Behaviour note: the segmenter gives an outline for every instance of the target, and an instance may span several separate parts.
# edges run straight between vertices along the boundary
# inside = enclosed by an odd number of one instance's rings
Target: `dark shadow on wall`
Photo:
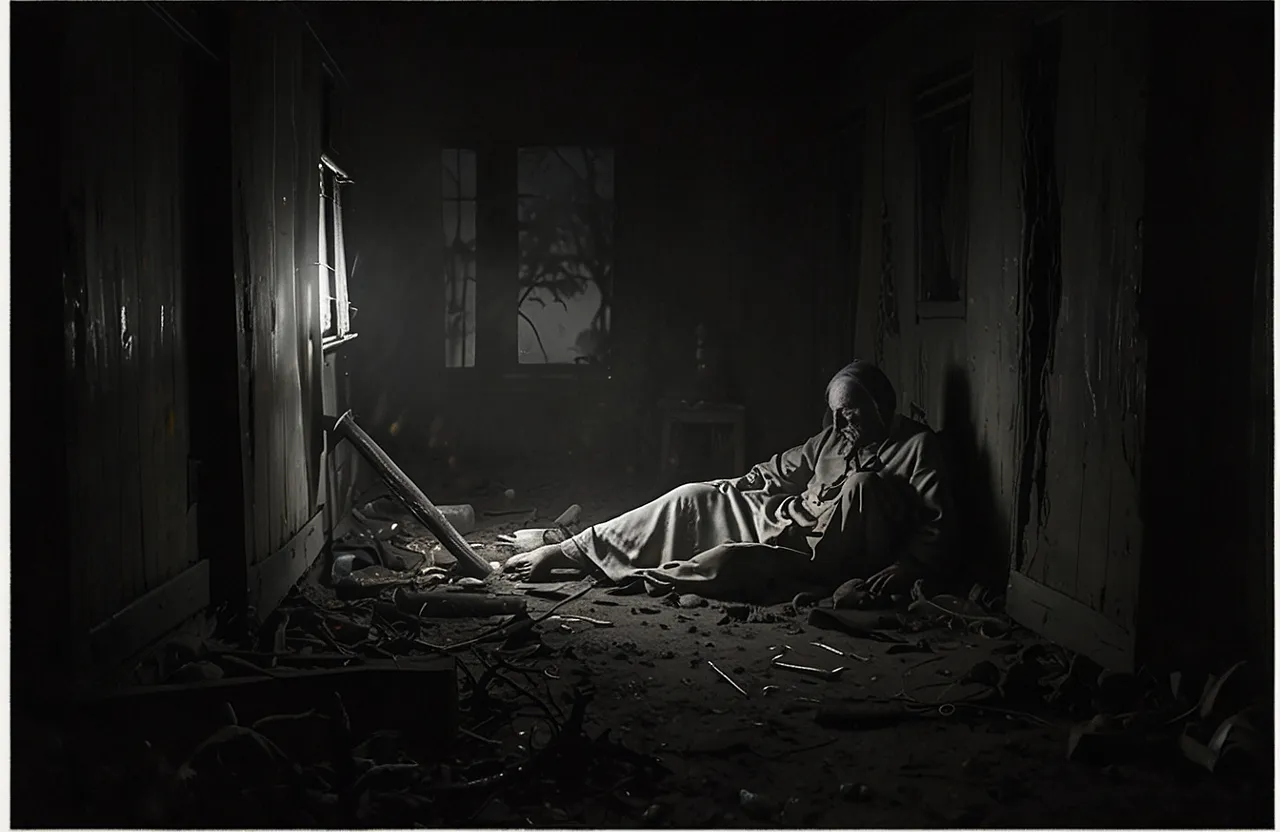
[[[990,454],[979,449],[977,430],[972,418],[973,394],[969,377],[963,366],[953,365],[947,369],[944,384],[942,429],[938,432],[947,454],[946,462],[958,519],[959,556],[964,575],[994,588],[1003,586],[1007,577],[1009,555],[997,522],[997,498]]]

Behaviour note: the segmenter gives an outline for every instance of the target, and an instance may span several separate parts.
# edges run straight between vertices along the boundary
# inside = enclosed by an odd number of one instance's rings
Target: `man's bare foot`
[[[575,568],[579,566],[565,554],[560,544],[552,544],[540,547],[530,552],[514,555],[506,561],[502,569],[504,575],[529,583],[544,582],[550,580],[554,569]]]

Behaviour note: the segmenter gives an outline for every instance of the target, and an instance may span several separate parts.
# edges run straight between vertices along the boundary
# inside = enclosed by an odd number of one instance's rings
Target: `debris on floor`
[[[1270,750],[1270,714],[1260,708],[1245,665],[1206,681],[1115,674],[1013,626],[990,591],[929,595],[922,586],[894,610],[839,609],[830,598],[766,607],[708,601],[693,595],[652,594],[643,584],[609,588],[584,578],[526,587],[497,574],[481,581],[427,556],[436,541],[415,520],[374,499],[347,522],[353,569],[340,575],[325,563],[321,581],[306,580],[246,639],[207,633],[173,640],[139,672],[137,687],[86,705],[56,754],[67,806],[84,806],[68,825],[390,827],[458,825],[491,827],[904,826],[1186,825],[1198,818],[1175,808],[1191,777],[1218,825],[1266,825],[1257,793],[1237,785],[1265,769],[1257,752]],[[494,514],[477,500],[469,545],[493,560],[500,540],[527,524],[529,514]],[[402,550],[424,558],[402,569],[387,557]],[[536,508],[551,517],[566,503],[545,499]]]

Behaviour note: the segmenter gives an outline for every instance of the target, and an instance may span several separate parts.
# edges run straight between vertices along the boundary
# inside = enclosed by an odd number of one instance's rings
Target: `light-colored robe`
[[[867,577],[898,559],[912,563],[925,575],[941,575],[951,570],[949,553],[954,515],[938,438],[926,426],[896,415],[886,441],[854,451],[851,443],[830,426],[805,442],[757,465],[739,479],[687,484],[612,520],[592,526],[562,544],[566,556],[591,565],[616,582],[638,576],[675,589],[709,596],[765,602],[787,598],[802,590],[829,591],[850,578]]]

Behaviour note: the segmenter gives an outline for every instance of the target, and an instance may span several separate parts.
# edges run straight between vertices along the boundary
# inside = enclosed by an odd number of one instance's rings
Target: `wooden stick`
[[[493,571],[488,562],[477,554],[443,514],[361,427],[355,422],[353,414],[349,411],[334,422],[330,429],[338,438],[350,441],[367,461],[377,470],[392,492],[426,528],[432,532],[442,544],[457,560],[459,571],[468,576],[482,578],[489,576]]]

